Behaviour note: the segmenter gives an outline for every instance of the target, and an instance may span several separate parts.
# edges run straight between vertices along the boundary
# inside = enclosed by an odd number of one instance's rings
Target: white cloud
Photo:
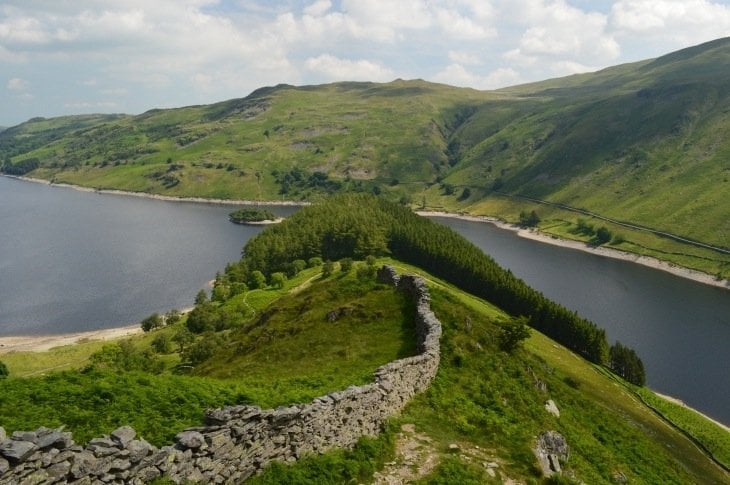
[[[91,102],[85,101],[79,101],[77,102],[68,102],[64,103],[64,107],[76,111],[82,111],[90,109],[107,109],[114,108],[118,107],[118,104],[114,102],[108,101]]]
[[[6,88],[12,91],[23,91],[27,90],[29,85],[27,81],[23,79],[15,77],[17,78],[12,78],[7,81]]]
[[[320,16],[327,12],[332,6],[331,1],[327,0],[318,0],[304,9],[304,13],[311,16]]]
[[[524,82],[524,80],[518,72],[511,68],[498,68],[484,77],[484,85],[486,85],[488,89],[492,89],[516,85]]]
[[[394,79],[394,73],[389,69],[375,62],[364,60],[357,60],[341,59],[328,54],[324,54],[317,57],[307,59],[305,65],[307,69],[322,76],[326,79],[332,81],[388,81]]]
[[[382,42],[390,42],[398,39],[402,39],[408,30],[419,30],[429,28],[433,23],[433,14],[429,8],[429,4],[424,0],[400,0],[396,2],[389,0],[342,0],[343,10],[354,22],[360,35],[370,37],[374,40]]]
[[[596,71],[601,68],[597,66],[591,66],[568,60],[564,61],[555,62],[551,67],[553,76],[562,76]]]
[[[110,88],[106,89],[103,89],[99,91],[102,94],[108,96],[120,97],[125,96],[128,94],[128,90],[125,88]]]
[[[479,23],[453,9],[442,8],[437,10],[435,13],[436,20],[441,29],[452,38],[457,39],[482,40],[496,36],[496,30],[490,26]]]
[[[479,75],[471,72],[462,65],[455,63],[449,65],[433,77],[434,81],[456,86],[469,87],[480,89],[495,89],[521,83],[523,80],[518,72],[510,68],[499,68],[485,75]]]
[[[4,0],[0,1],[0,63],[19,68],[12,73],[32,87],[37,115],[47,115],[53,105],[57,111],[83,109],[79,103],[90,103],[88,109],[101,110],[100,97],[118,101],[111,109],[137,113],[159,105],[172,106],[210,102],[244,95],[259,86],[286,83],[296,84],[348,79],[386,81],[395,78],[433,78],[441,82],[486,89],[601,68],[614,64],[652,57],[730,33],[730,0],[614,0],[612,7],[583,0],[158,0],[72,1]],[[58,85],[65,86],[67,97],[75,102],[64,105],[58,102]],[[8,87],[11,103],[29,92]],[[9,104],[0,115],[17,116],[30,110],[16,110]]]
[[[664,42],[670,46],[684,46],[730,35],[730,5],[724,2],[714,2],[706,0],[619,0],[611,8],[611,26],[625,36],[641,37],[648,40]]]
[[[533,56],[564,57],[568,56],[574,59],[598,59],[602,61],[609,61],[617,58],[620,53],[619,45],[607,29],[608,19],[606,15],[596,12],[587,12],[569,5],[563,0],[527,0],[522,3],[527,28],[522,35],[516,52],[529,58]]]
[[[481,59],[477,56],[473,54],[461,51],[456,51],[452,50],[448,52],[448,56],[451,61],[458,64],[467,65],[477,65],[482,64]]]

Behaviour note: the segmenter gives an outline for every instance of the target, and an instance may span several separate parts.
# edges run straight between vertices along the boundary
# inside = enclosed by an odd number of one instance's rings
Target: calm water
[[[147,199],[83,192],[8,179],[0,178],[0,334],[46,334],[114,327],[134,323],[152,313],[191,306],[196,293],[229,262],[239,258],[242,245],[262,228],[234,225],[226,220],[232,206],[155,201]],[[617,339],[637,350],[645,363],[648,382],[652,388],[674,396],[726,423],[730,423],[730,352],[730,293],[630,263],[534,242],[487,224],[443,218],[437,220],[457,230],[536,289],[605,327],[611,342]],[[292,212],[293,208],[271,208],[282,216]]]
[[[226,219],[233,206],[156,201],[134,197],[83,192],[0,177],[0,334],[48,334],[116,327],[137,322],[151,313],[192,306],[195,294],[231,261],[239,259],[242,245],[262,228],[232,224]],[[280,214],[290,213],[293,208],[270,208]]]
[[[607,331],[610,342],[618,340],[636,350],[644,362],[649,386],[657,391],[680,398],[688,404],[725,423],[730,423],[730,291],[700,284],[629,262],[601,257],[592,254],[549,245],[518,237],[515,233],[487,224],[447,218],[433,218],[439,222],[454,229],[489,254],[501,265],[547,296],[595,322]]]

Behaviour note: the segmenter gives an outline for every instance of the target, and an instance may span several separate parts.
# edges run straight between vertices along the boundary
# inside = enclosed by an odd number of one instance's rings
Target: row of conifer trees
[[[349,257],[363,259],[369,255],[389,255],[422,268],[470,293],[488,300],[511,314],[526,316],[531,326],[595,363],[608,365],[635,384],[644,384],[643,366],[633,350],[621,346],[621,352],[612,352],[609,360],[609,345],[604,330],[573,312],[552,301],[497,264],[493,259],[453,230],[415,214],[407,207],[365,194],[346,194],[333,197],[326,202],[303,208],[283,223],[269,228],[248,242],[244,249],[242,261],[235,266],[235,271],[240,274],[256,270],[268,275],[280,271],[286,272],[292,261],[316,257],[333,261]],[[615,359],[621,355],[629,356],[630,367]]]

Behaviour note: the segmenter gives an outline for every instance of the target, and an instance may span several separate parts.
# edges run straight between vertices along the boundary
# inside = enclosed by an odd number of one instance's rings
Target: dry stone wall
[[[429,292],[424,280],[414,276],[398,276],[392,267],[385,266],[378,271],[379,281],[393,285],[409,294],[416,303],[417,355],[391,362],[377,369],[372,384],[355,386],[314,399],[311,403],[266,410],[243,405],[206,411],[205,426],[187,429],[177,434],[175,444],[158,449],[137,436],[132,428],[125,426],[113,431],[110,435],[91,440],[85,447],[75,444],[70,433],[44,428],[31,432],[14,432],[10,437],[0,427],[0,484],[30,483],[35,484],[73,483],[78,484],[141,484],[164,475],[176,483],[239,483],[254,474],[272,460],[293,461],[308,453],[320,453],[335,448],[353,446],[361,436],[376,436],[389,417],[399,412],[415,394],[428,388],[439,366],[441,325],[431,310]]]

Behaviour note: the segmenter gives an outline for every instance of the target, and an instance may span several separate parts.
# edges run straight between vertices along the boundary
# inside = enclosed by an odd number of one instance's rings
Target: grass
[[[105,343],[101,341],[88,341],[70,345],[57,347],[45,352],[13,352],[0,355],[0,358],[7,366],[12,377],[26,377],[37,376],[56,371],[78,369],[86,365],[90,356],[101,349]]]
[[[0,133],[0,157],[9,156],[14,162],[37,157],[42,166],[30,175],[84,186],[206,198],[317,201],[333,191],[372,191],[417,207],[424,203],[429,208],[492,215],[514,221],[522,202],[506,202],[494,194],[495,186],[512,195],[524,195],[587,209],[618,220],[636,223],[726,248],[730,247],[730,206],[725,202],[730,182],[727,105],[729,97],[722,84],[730,72],[727,38],[655,60],[625,65],[598,72],[484,93],[414,80],[385,83],[339,83],[319,86],[266,88],[248,97],[210,105],[148,112],[134,117],[71,117],[32,121]],[[722,277],[730,276],[729,258],[636,231],[619,228],[628,240],[618,248],[655,257]],[[574,224],[576,216],[548,212],[546,219],[562,219]],[[327,184],[309,179],[314,173],[326,174]],[[287,173],[297,180],[282,182]],[[566,237],[557,226],[554,234]]]
[[[427,434],[440,458],[440,465],[418,483],[500,483],[508,478],[528,483],[543,482],[531,449],[538,433],[554,429],[564,435],[571,449],[569,461],[561,464],[567,476],[586,483],[611,483],[622,474],[632,483],[727,483],[729,477],[679,431],[642,402],[633,388],[535,331],[519,350],[511,354],[498,349],[498,334],[510,317],[492,305],[409,265],[385,259],[401,271],[422,273],[431,288],[432,308],[443,324],[441,366],[432,387],[412,400],[379,437],[362,439],[354,451],[338,450],[304,459],[292,465],[272,464],[251,483],[365,483],[385,462],[394,460],[396,430],[404,423],[414,423],[419,433]],[[313,269],[287,282],[288,289],[249,292],[257,312],[238,330],[231,331],[225,347],[213,359],[196,369],[196,375],[151,374],[98,369],[87,372],[57,372],[41,378],[11,378],[0,384],[0,421],[9,430],[66,424],[80,441],[107,431],[130,422],[143,436],[159,444],[169,442],[170,431],[197,423],[204,407],[232,402],[251,402],[272,406],[365,381],[376,366],[412,352],[412,329],[405,325],[411,311],[397,293],[347,273],[321,279]],[[677,410],[670,406],[661,412],[695,436],[708,429],[706,422],[671,415]],[[724,457],[729,448],[721,433],[700,439],[716,443],[715,456]],[[489,478],[479,462],[472,460],[476,449],[480,460],[498,463],[497,478]],[[546,400],[553,399],[561,411],[558,419],[544,410]],[[328,311],[350,308],[332,323],[326,319]],[[154,331],[136,342],[141,350]],[[638,390],[646,401],[653,399],[649,390]],[[449,446],[455,443],[461,451],[455,454]],[[239,305],[233,298],[225,304]]]
[[[413,307],[403,295],[386,286],[378,285],[372,280],[362,281],[353,276],[339,273],[329,279],[316,283],[301,291],[293,298],[283,298],[269,307],[254,320],[229,334],[225,347],[219,350],[216,355],[195,370],[196,375],[246,382],[250,389],[259,389],[255,400],[266,407],[309,400],[326,392],[372,381],[372,373],[376,366],[415,353],[415,336],[413,326]],[[336,320],[330,321],[327,316],[331,312],[338,312]]]
[[[556,208],[502,197],[484,199],[469,207],[460,209],[474,215],[498,216],[507,221],[515,223],[519,220],[519,212],[535,210],[542,220],[538,227],[542,232],[564,239],[589,243],[591,238],[576,233],[577,221],[582,218],[597,228],[603,226],[607,228],[615,235],[621,235],[624,241],[619,244],[608,244],[607,247],[639,255],[652,257],[664,261],[710,274],[720,279],[730,279],[730,256],[706,249],[695,247],[642,231],[635,230],[600,220],[584,216]],[[446,209],[455,210],[455,206]]]
[[[725,467],[730,468],[730,431],[713,423],[692,409],[659,396],[644,387],[635,391],[641,399],[665,418],[694,438],[711,453],[718,462],[722,463]]]
[[[118,426],[130,424],[145,438],[158,445],[169,443],[179,429],[200,424],[206,408],[241,403],[270,407],[308,401],[317,396],[344,388],[351,384],[371,381],[373,372],[378,366],[414,352],[412,320],[413,310],[402,294],[350,274],[337,274],[324,281],[312,281],[312,269],[289,281],[289,295],[286,289],[256,292],[277,303],[268,309],[273,315],[267,322],[259,315],[247,323],[249,331],[232,331],[223,347],[208,364],[204,362],[192,375],[178,375],[170,372],[180,360],[177,354],[157,356],[153,360],[162,360],[162,374],[95,364],[87,358],[82,369],[48,373],[41,377],[12,377],[0,382],[0,423],[8,431],[35,429],[40,426],[65,426],[79,442],[110,432]],[[133,338],[126,354],[129,360],[139,359],[156,335],[175,332],[180,324]],[[64,347],[38,354],[49,361],[63,361],[70,353]],[[329,306],[333,309],[350,308],[354,310],[333,322],[327,322],[325,310]],[[83,350],[73,354],[75,360],[90,355],[99,343],[79,345]],[[117,348],[116,344],[105,344],[101,350],[108,352]],[[292,292],[304,282],[309,286]]]
[[[414,423],[419,431],[427,434],[441,457],[440,466],[418,483],[500,483],[509,478],[529,483],[542,483],[531,449],[537,434],[548,429],[557,430],[565,436],[571,448],[570,460],[562,465],[568,475],[586,483],[613,483],[615,476],[623,475],[632,483],[726,483],[728,477],[679,431],[658,416],[638,399],[632,388],[603,370],[572,354],[563,347],[534,331],[522,350],[513,355],[497,350],[496,339],[500,327],[509,317],[493,306],[409,265],[390,260],[399,270],[422,273],[432,289],[432,306],[444,325],[441,364],[437,378],[429,390],[415,398],[398,418],[392,420],[386,440],[392,440],[392,429],[402,423]],[[301,483],[315,483],[320,476],[327,484],[352,478],[348,473],[331,478],[331,453],[286,467],[292,475],[281,475],[283,467],[275,464],[262,474],[263,483],[274,483],[283,476],[293,477],[326,467],[322,475],[309,475]],[[496,479],[490,478],[463,453],[454,455],[449,446],[455,442],[461,450],[479,450],[480,459],[499,463]],[[546,399],[554,399],[562,413],[559,419],[550,415],[543,409]],[[366,463],[380,459],[380,453],[360,457]],[[536,385],[537,380],[545,384],[547,392],[541,391]],[[556,482],[572,483],[564,478]]]

